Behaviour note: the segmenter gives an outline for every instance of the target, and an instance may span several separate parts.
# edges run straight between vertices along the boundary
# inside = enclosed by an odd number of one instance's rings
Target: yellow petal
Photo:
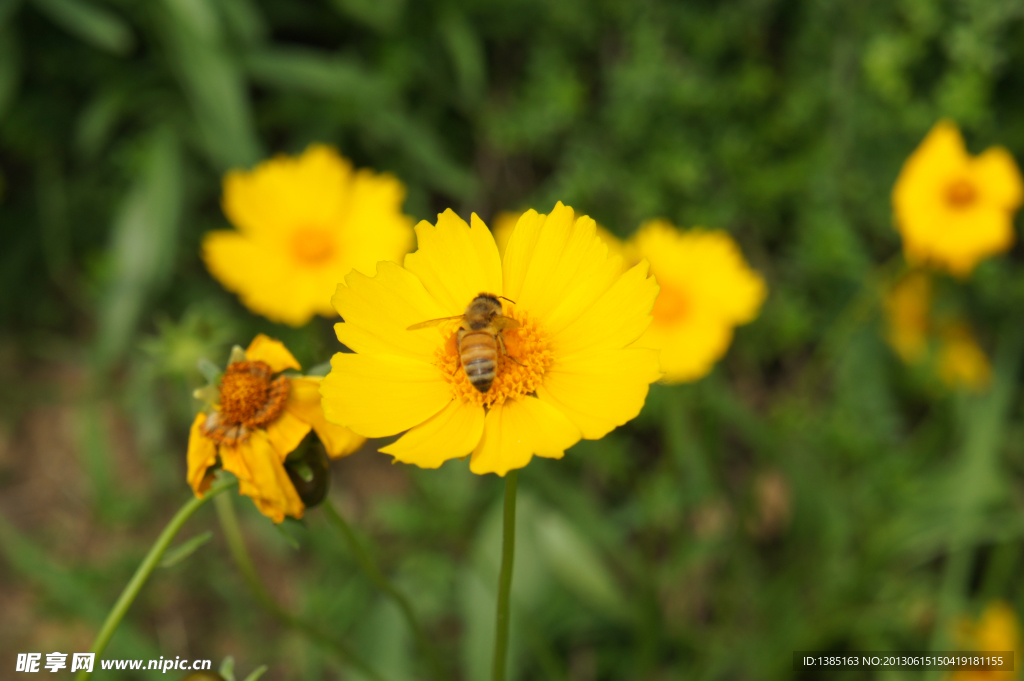
[[[572,209],[560,203],[543,219],[532,210],[524,214],[510,238],[503,265],[505,276],[505,295],[542,322],[549,333],[557,334],[593,305],[619,277],[622,271],[621,258],[608,256],[608,248],[596,234],[596,223],[586,215],[576,220]]]
[[[392,262],[380,262],[375,277],[368,277],[358,272],[352,272],[345,279],[345,284],[339,284],[331,303],[346,322],[335,325],[339,340],[355,352],[406,355],[432,362],[440,339],[437,329],[426,329],[409,332],[407,327],[421,322],[450,315],[426,290],[416,276]]]
[[[339,458],[357,451],[366,440],[347,428],[328,422],[324,417],[319,390],[321,379],[317,377],[291,378],[291,389],[286,409],[300,419],[311,425],[331,458]]]
[[[973,160],[971,172],[982,195],[981,200],[1008,210],[1015,210],[1020,207],[1024,193],[1020,171],[1012,155],[1003,147],[991,147]]]
[[[660,350],[660,366],[664,374],[662,382],[671,384],[695,381],[710,373],[714,365],[727,351],[733,336],[733,325],[720,319],[705,317],[690,317],[683,322],[668,328],[653,324],[635,345],[641,347]]]
[[[201,497],[204,490],[204,482],[207,470],[216,463],[217,447],[215,442],[203,434],[201,428],[207,417],[205,414],[200,413],[196,417],[190,430],[187,454],[187,481],[197,496]]]
[[[512,400],[492,409],[487,413],[483,436],[473,453],[470,465],[471,471],[477,474],[494,473],[503,476],[510,470],[521,468],[527,465],[534,454],[551,458],[561,458],[565,449],[576,443],[580,438],[580,431],[566,416],[553,406],[533,397],[528,396],[520,400]]]
[[[462,314],[472,299],[482,292],[500,294],[502,289],[502,266],[493,237],[482,221],[474,213],[471,226],[449,209],[438,216],[436,227],[423,220],[415,228],[419,247],[417,251],[406,256],[405,267],[419,278],[426,289],[450,315]]]
[[[461,457],[470,454],[480,441],[484,426],[485,415],[483,407],[459,401],[451,401],[448,406],[423,423],[411,429],[397,441],[379,450],[384,453],[393,455],[396,461],[414,464],[422,468],[437,468],[449,459]]]
[[[635,266],[619,277],[613,285],[578,317],[553,337],[552,344],[560,355],[570,355],[584,350],[591,351],[622,348],[637,340],[650,325],[652,308],[659,289],[655,279],[647,276],[648,266],[646,261]]]
[[[269,365],[272,371],[276,373],[289,369],[301,370],[300,364],[280,341],[271,338],[261,333],[256,336],[246,350],[246,358],[250,361],[262,361]]]
[[[223,184],[223,209],[230,221],[242,231],[254,236],[274,236],[302,224],[331,224],[344,214],[345,207],[349,204],[352,170],[351,164],[331,148],[321,145],[312,145],[299,157],[279,156],[259,164],[253,171],[233,170],[225,176]]]
[[[286,409],[271,423],[265,428],[268,438],[274,448],[281,456],[282,461],[290,453],[296,449],[311,429],[311,425],[298,417]]]
[[[581,430],[583,439],[597,439],[635,417],[642,407],[648,391],[648,384],[661,378],[657,352],[649,349],[627,348],[557,358],[544,377],[544,384],[537,390],[538,398],[552,405],[564,414]]]
[[[265,515],[278,523],[282,522],[286,514],[299,519],[303,514],[304,506],[282,464],[284,458],[273,446],[265,433],[258,430],[236,448],[240,459],[244,461],[250,473],[250,477],[240,479],[239,490],[241,494],[251,497],[259,510]]]
[[[439,367],[420,360],[391,355],[367,355],[338,353],[333,356],[331,373],[321,382],[322,403],[327,421],[350,428],[358,434],[367,437],[383,437],[399,433],[423,422],[443,409],[452,398],[450,387],[444,381]]]
[[[241,300],[249,309],[274,321],[300,327],[315,314],[334,314],[328,300],[334,285],[322,290],[306,274],[294,267],[281,248],[268,247],[243,234],[223,230],[206,233],[202,246],[202,256],[211,274],[227,289],[239,295]]]
[[[361,169],[355,173],[351,194],[351,204],[347,209],[344,226],[344,249],[345,261],[342,274],[347,274],[351,268],[368,275],[374,272],[378,262],[385,261],[401,262],[402,257],[410,251],[414,245],[413,221],[400,210],[405,197],[405,187],[398,179],[387,173],[377,174],[367,169]]]

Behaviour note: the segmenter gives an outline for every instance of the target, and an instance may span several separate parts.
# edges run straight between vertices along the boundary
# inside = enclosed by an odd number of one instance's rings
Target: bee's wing
[[[520,323],[516,319],[499,314],[494,316],[492,323],[497,331],[512,330],[520,327]]]
[[[418,323],[407,327],[408,331],[423,329],[439,325],[445,322],[462,319],[464,315],[457,315],[457,316],[433,319]]]

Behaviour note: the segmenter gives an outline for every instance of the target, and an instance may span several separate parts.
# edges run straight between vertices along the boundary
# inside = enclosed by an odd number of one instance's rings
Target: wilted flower
[[[962,277],[968,275],[982,259],[1008,249],[1014,241],[1012,219],[1024,196],[1020,172],[1011,155],[1002,147],[991,147],[976,158],[968,155],[959,131],[950,121],[939,121],[906,161],[893,189],[893,203],[897,228],[902,236],[905,256],[910,263],[928,263]]]
[[[329,301],[338,281],[353,269],[371,274],[378,260],[398,260],[413,246],[412,221],[400,211],[406,190],[396,178],[365,169],[354,171],[350,162],[329,147],[313,144],[299,158],[280,156],[262,163],[252,171],[233,170],[224,177],[223,210],[239,231],[223,230],[207,233],[201,250],[208,269],[226,288],[238,294],[245,306],[269,319],[299,327],[316,314],[335,315]]]
[[[326,417],[370,438],[409,432],[382,450],[400,461],[434,469],[448,459],[470,455],[472,472],[503,474],[526,465],[534,455],[557,458],[581,438],[597,439],[636,416],[645,401],[649,384],[660,377],[656,351],[631,347],[647,327],[658,288],[644,261],[623,273],[621,263],[596,236],[594,221],[559,203],[547,217],[528,210],[519,220],[502,258],[488,228],[474,214],[471,226],[449,210],[439,216],[436,227],[424,221],[416,227],[419,249],[405,258],[405,266],[381,262],[373,278],[353,271],[339,288],[332,302],[346,322],[336,325],[338,338],[355,353],[337,353],[321,387]],[[516,321],[501,334],[508,356],[496,349],[496,375],[485,393],[472,386],[463,368],[457,341],[459,320],[436,327],[409,331],[409,327],[434,318],[461,317],[471,301],[481,293],[507,297],[501,312]]]
[[[320,404],[319,377],[280,375],[287,369],[300,370],[300,365],[282,343],[259,334],[244,352],[237,346],[218,385],[197,391],[197,397],[208,401],[208,411],[197,415],[191,428],[187,460],[187,481],[200,498],[212,482],[211,469],[218,463],[238,478],[240,493],[251,497],[261,513],[280,523],[286,514],[301,519],[304,506],[284,466],[285,459],[313,428],[330,456],[337,458],[354,452],[365,440],[347,429],[326,421]]]
[[[676,383],[697,380],[710,372],[715,362],[725,354],[732,340],[734,327],[752,321],[757,315],[768,291],[763,278],[748,266],[734,240],[725,232],[696,229],[682,232],[663,219],[644,223],[626,245],[634,260],[647,259],[661,289],[653,309],[653,322],[636,345],[659,349],[665,382]]]

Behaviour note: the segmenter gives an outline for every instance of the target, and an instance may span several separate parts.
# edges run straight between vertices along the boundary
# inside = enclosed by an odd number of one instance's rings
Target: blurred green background
[[[960,123],[972,152],[997,143],[1024,159],[1024,3],[1019,0],[754,0],[682,2],[641,0],[0,0],[0,649],[5,678],[19,652],[85,652],[110,606],[165,521],[189,497],[183,459],[202,357],[224,364],[230,347],[263,331],[286,342],[306,367],[323,361],[338,348],[327,319],[295,331],[252,316],[208,275],[197,254],[202,233],[228,225],[219,208],[221,173],[317,141],[334,144],[358,165],[394,173],[408,185],[407,213],[419,220],[452,206],[462,217],[565,202],[624,237],[647,217],[728,229],[770,285],[769,301],[711,376],[687,387],[654,386],[642,416],[599,442],[581,442],[561,461],[536,459],[522,472],[511,664],[519,679],[791,679],[793,650],[946,650],[954,623],[998,597],[1020,609],[1024,510],[1024,414],[1019,393],[1024,315],[1024,248],[984,263],[969,282],[942,281],[946,303],[970,317],[995,367],[992,388],[983,396],[950,393],[925,371],[904,367],[881,339],[876,274],[901,248],[891,222],[889,192],[902,162],[939,117]],[[457,460],[434,472],[393,465],[371,445],[334,466],[332,497],[416,607],[458,680],[489,678],[500,527],[501,479],[474,476]],[[231,564],[211,506],[191,520],[180,540],[213,530],[215,538],[183,562],[155,573],[103,657],[235,658],[243,672],[268,663],[267,679],[361,679],[331,655],[260,611]],[[354,644],[391,681],[427,677],[397,610],[374,591],[319,510],[309,511],[295,548],[243,498],[236,506],[262,575],[282,604]],[[922,678],[919,672],[858,672],[798,678]]]

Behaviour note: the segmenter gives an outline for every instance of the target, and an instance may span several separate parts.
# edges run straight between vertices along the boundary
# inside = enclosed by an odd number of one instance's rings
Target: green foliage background
[[[408,184],[407,214],[426,220],[450,205],[465,217],[563,201],[625,237],[648,217],[728,229],[770,285],[760,319],[739,330],[728,356],[704,381],[677,388],[655,386],[640,418],[601,441],[580,443],[561,461],[536,460],[522,473],[512,664],[521,679],[771,679],[792,677],[792,651],[949,649],[954,622],[998,597],[1020,606],[1024,423],[1019,395],[1024,295],[1022,248],[983,264],[969,282],[941,281],[943,305],[971,317],[996,365],[992,390],[981,396],[950,394],[926,370],[903,367],[880,339],[877,298],[882,264],[900,258],[888,196],[902,162],[939,117],[960,123],[973,152],[999,143],[1024,160],[1024,4],[1018,0],[754,0],[678,2],[667,0],[0,0],[0,581],[9,621],[0,623],[0,665],[13,665],[16,652],[82,651],[158,530],[185,498],[184,451],[202,356],[223,364],[230,346],[263,331],[284,340],[309,367],[338,350],[327,319],[293,331],[252,316],[208,276],[196,253],[202,233],[227,226],[218,206],[222,172],[318,141],[334,144],[359,165],[392,172]],[[500,479],[472,476],[460,461],[433,472],[395,466],[369,448],[335,466],[332,496],[415,604],[458,679],[488,678],[500,527]],[[106,657],[237,657],[242,670],[269,663],[268,679],[362,678],[301,636],[283,630],[257,608],[230,563],[211,511],[203,510],[183,538],[215,529],[215,541],[153,578],[112,643]],[[316,509],[296,528],[297,551],[244,500],[236,504],[262,572],[279,600],[357,646],[392,681],[423,677],[426,672],[396,611],[377,595]]]

